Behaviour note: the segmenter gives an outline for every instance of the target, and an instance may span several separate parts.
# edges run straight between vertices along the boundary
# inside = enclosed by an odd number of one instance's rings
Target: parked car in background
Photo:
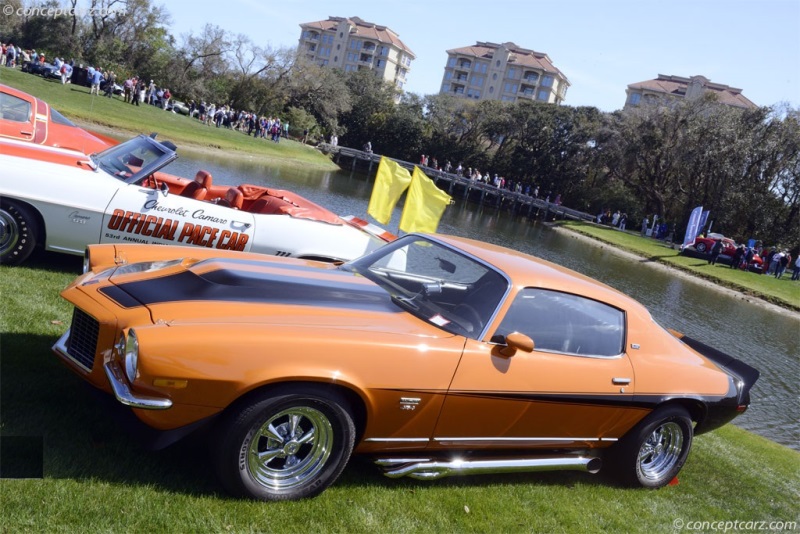
[[[13,139],[33,143],[76,150],[85,154],[101,151],[118,143],[116,139],[94,132],[89,132],[77,126],[44,101],[20,90],[0,84],[0,138]]]
[[[718,262],[730,265],[733,260],[736,250],[740,245],[730,238],[718,233],[709,233],[706,235],[699,235],[692,244],[685,248],[682,252],[689,255],[695,255],[699,257],[705,258],[711,255],[712,248],[718,239],[722,242],[722,250],[718,258]],[[755,272],[760,272],[762,268],[763,260],[758,254],[754,254],[750,262],[742,268]]]
[[[189,106],[184,103],[185,102],[178,101],[171,99],[168,105],[168,110],[183,115],[189,115]]]
[[[716,241],[721,239],[723,248],[720,254],[725,255],[732,256],[738,246],[733,239],[726,237],[721,234],[710,233],[705,236],[701,235],[696,238],[693,244],[696,251],[700,253],[710,253]]]
[[[408,234],[356,260],[339,265],[202,248],[111,245],[89,246],[85,272],[61,294],[75,306],[71,326],[52,349],[77,376],[118,400],[118,409],[131,409],[141,425],[164,446],[200,428],[210,428],[212,465],[226,489],[236,495],[265,500],[287,500],[316,496],[337,479],[353,454],[370,455],[388,476],[428,480],[450,475],[567,469],[596,473],[602,467],[629,485],[656,489],[671,482],[686,462],[694,436],[720,427],[747,409],[759,372],[745,363],[658,325],[644,307],[618,291],[564,268],[509,249],[451,236]]]
[[[0,263],[20,264],[37,248],[82,255],[88,243],[130,243],[186,245],[334,261],[352,259],[378,247],[393,237],[352,223],[292,192],[245,184],[236,187],[213,184],[211,173],[199,170],[193,180],[167,174],[167,166],[178,157],[175,145],[145,136],[140,136],[90,156],[76,152],[12,141],[0,141]]]
[[[46,62],[45,63],[28,61],[22,65],[21,70],[28,73],[42,76],[46,78],[56,78],[60,79],[61,76],[59,71],[54,64]]]

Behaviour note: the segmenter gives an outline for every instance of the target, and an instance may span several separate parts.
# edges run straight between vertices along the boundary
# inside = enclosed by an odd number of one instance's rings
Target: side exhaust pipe
[[[424,458],[384,458],[378,459],[374,462],[383,468],[386,476],[392,478],[398,478],[406,476],[420,480],[432,480],[450,476],[481,474],[491,474],[567,470],[582,471],[596,474],[602,466],[602,460],[597,457],[567,456],[554,457],[489,459],[467,460],[455,459],[446,461]]]

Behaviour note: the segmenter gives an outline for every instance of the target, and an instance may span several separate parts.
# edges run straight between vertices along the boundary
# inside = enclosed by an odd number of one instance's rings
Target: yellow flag
[[[402,167],[396,161],[381,157],[367,212],[379,222],[386,225],[389,221],[393,210],[400,197],[411,181],[411,175],[408,170]]]
[[[436,187],[433,181],[422,172],[419,168],[415,167],[402,215],[399,228],[406,232],[424,232],[431,233],[435,232],[445,208],[451,201],[451,197]]]

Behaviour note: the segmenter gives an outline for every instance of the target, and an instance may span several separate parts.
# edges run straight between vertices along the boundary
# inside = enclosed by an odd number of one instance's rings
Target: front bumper
[[[104,370],[110,386],[117,400],[124,405],[136,408],[154,410],[162,410],[172,408],[172,401],[169,399],[135,394],[131,390],[118,363],[114,359],[104,363]],[[79,361],[69,354],[68,345],[71,329],[68,329],[61,337],[51,349],[65,360],[76,362]]]

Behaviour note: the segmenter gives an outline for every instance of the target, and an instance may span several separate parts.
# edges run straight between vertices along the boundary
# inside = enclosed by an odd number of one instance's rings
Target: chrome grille
[[[90,371],[92,370],[99,332],[99,325],[98,321],[79,309],[75,307],[73,314],[72,322],[69,339],[67,343],[67,351],[69,356],[83,367]]]

